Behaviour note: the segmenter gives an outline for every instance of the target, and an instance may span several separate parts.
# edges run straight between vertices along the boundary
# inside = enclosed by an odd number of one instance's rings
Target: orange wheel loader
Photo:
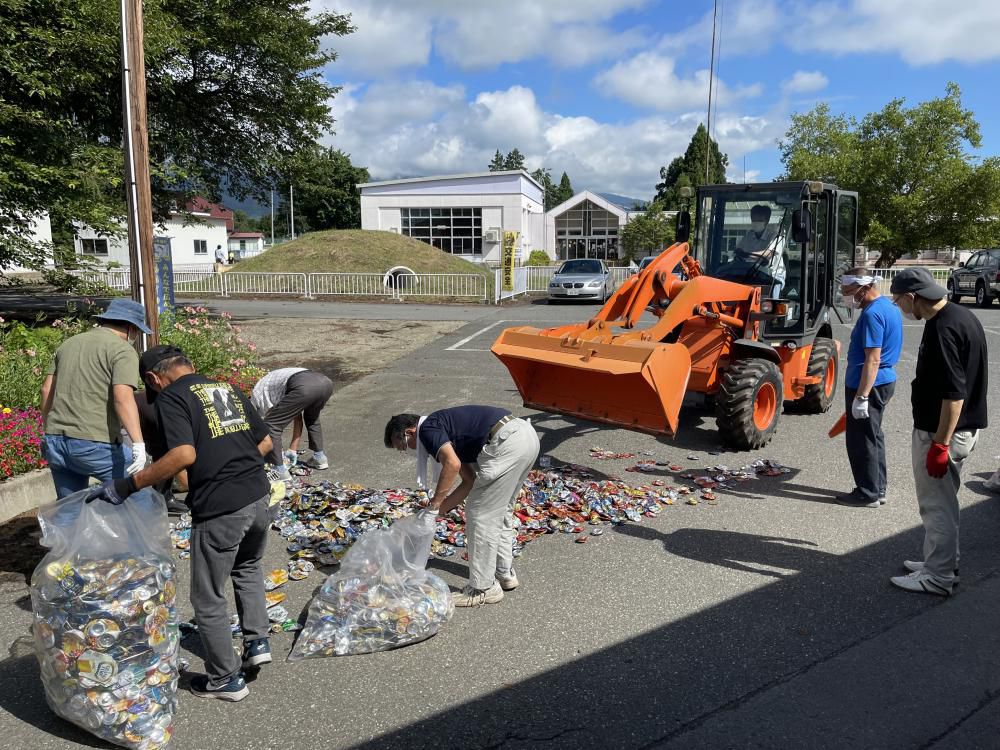
[[[813,181],[700,187],[697,196],[697,222],[691,251],[689,212],[678,213],[677,240],[643,270],[625,281],[594,318],[585,323],[548,328],[517,327],[504,330],[491,348],[509,371],[526,406],[658,435],[675,436],[681,407],[687,394],[701,394],[704,404],[713,404],[722,441],[732,449],[755,449],[770,442],[783,409],[805,413],[827,412],[835,396],[839,371],[839,344],[833,339],[832,323],[851,318],[839,295],[839,277],[855,263],[858,194]]]

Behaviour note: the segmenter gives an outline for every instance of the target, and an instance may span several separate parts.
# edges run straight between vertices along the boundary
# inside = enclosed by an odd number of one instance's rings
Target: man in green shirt
[[[132,300],[115,299],[98,319],[97,327],[68,339],[58,348],[42,386],[41,403],[44,426],[43,455],[49,464],[58,499],[87,488],[90,476],[104,481],[123,477],[143,469],[147,458],[133,393],[139,381],[138,356],[130,344],[140,332],[148,334],[143,305]],[[123,425],[132,443],[131,455],[127,456],[122,444],[121,433]]]

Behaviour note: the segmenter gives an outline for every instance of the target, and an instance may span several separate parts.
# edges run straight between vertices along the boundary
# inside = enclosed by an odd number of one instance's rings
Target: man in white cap
[[[894,392],[896,379],[895,366],[901,354],[903,336],[902,319],[898,308],[880,294],[876,277],[869,275],[865,269],[855,268],[844,274],[841,280],[841,292],[844,306],[861,311],[851,333],[845,380],[846,408],[846,445],[855,485],[851,492],[837,497],[837,503],[845,506],[878,508],[885,501],[887,478],[885,438],[881,426],[884,412]]]
[[[456,607],[469,607],[500,602],[506,592],[520,585],[513,567],[512,545],[516,535],[513,508],[527,475],[539,454],[539,439],[530,423],[500,408],[476,404],[438,410],[423,418],[412,413],[393,416],[385,426],[384,445],[403,451],[416,452],[420,478],[427,457],[433,457],[440,465],[440,472],[429,506],[443,516],[465,502],[467,544],[469,561],[469,582],[461,592],[452,597]]]
[[[120,298],[112,301],[105,312],[97,316],[98,326],[64,341],[57,350],[41,388],[41,409],[44,422],[43,456],[49,464],[58,499],[86,488],[92,476],[103,481],[122,478],[142,469],[147,459],[134,393],[139,381],[139,358],[132,345],[140,333],[150,334],[143,306],[138,302]],[[122,443],[121,433],[123,425],[132,443],[131,456],[127,456]]]
[[[903,270],[893,280],[890,289],[895,303],[907,319],[926,321],[919,351],[911,397],[913,412],[912,459],[918,505],[925,532],[922,560],[903,562],[910,574],[891,578],[893,584],[908,591],[948,596],[957,582],[960,509],[957,496],[961,485],[961,467],[978,443],[979,431],[987,427],[988,354],[984,330],[979,320],[970,310],[947,300],[947,291],[938,285],[926,269],[917,267]]]

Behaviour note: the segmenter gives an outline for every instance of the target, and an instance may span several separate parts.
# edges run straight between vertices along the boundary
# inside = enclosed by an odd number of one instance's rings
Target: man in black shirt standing
[[[912,459],[919,509],[925,532],[923,561],[903,561],[910,574],[891,578],[892,584],[909,591],[948,596],[957,580],[960,511],[958,500],[962,465],[976,446],[980,430],[987,426],[987,380],[988,358],[984,329],[971,310],[947,301],[945,289],[937,285],[928,271],[920,267],[902,270],[891,283],[892,298],[907,319],[926,321],[917,361],[911,396],[914,421]]]
[[[206,675],[193,676],[190,688],[195,695],[237,701],[249,695],[239,658],[234,653],[225,593],[226,581],[231,578],[245,641],[242,668],[250,668],[271,662],[263,575],[261,561],[266,546],[270,487],[265,475],[263,456],[272,449],[266,426],[244,395],[228,384],[211,381],[196,373],[189,359],[177,347],[157,346],[146,352],[139,363],[146,385],[154,394],[158,420],[167,453],[143,471],[125,479],[109,481],[91,491],[88,502],[97,498],[118,505],[139,488],[156,485],[187,469],[189,490],[188,501],[192,515],[191,556],[191,599],[205,653]]]
[[[429,506],[443,516],[465,501],[466,534],[469,562],[469,582],[462,592],[453,597],[454,606],[467,607],[500,602],[505,593],[520,585],[512,565],[512,547],[515,536],[513,507],[539,451],[539,440],[531,424],[497,407],[469,405],[436,411],[423,418],[413,414],[397,414],[385,425],[384,446],[416,453],[421,484],[427,457],[433,457],[441,466],[440,475]],[[455,480],[460,477],[462,482],[454,488]]]

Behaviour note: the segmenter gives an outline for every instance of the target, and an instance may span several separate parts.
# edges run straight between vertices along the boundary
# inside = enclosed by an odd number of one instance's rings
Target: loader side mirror
[[[800,244],[808,242],[812,239],[811,222],[811,218],[808,209],[802,208],[795,210],[792,215],[792,233],[793,241]]]
[[[691,218],[690,214],[687,210],[683,210],[678,213],[677,218],[675,240],[677,242],[687,242],[690,236],[691,222]]]

